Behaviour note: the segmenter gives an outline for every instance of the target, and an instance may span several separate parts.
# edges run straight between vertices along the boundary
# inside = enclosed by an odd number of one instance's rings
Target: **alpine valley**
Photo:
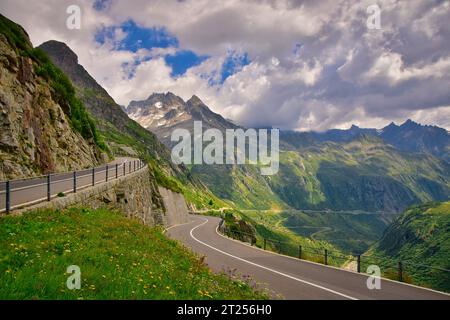
[[[116,157],[142,158],[148,163],[152,184],[157,192],[157,185],[183,195],[191,212],[223,217],[226,223],[251,234],[252,241],[268,238],[292,243],[288,250],[295,253],[301,244],[344,254],[364,254],[388,261],[392,259],[409,259],[417,263],[424,261],[449,269],[450,244],[450,133],[445,129],[408,120],[401,124],[392,123],[384,128],[361,128],[355,125],[346,130],[335,129],[323,132],[280,131],[279,172],[274,175],[262,176],[259,165],[176,165],[172,163],[170,150],[176,142],[170,140],[174,129],[186,129],[193,133],[194,121],[201,121],[204,129],[248,129],[214,112],[196,94],[186,101],[172,92],[150,93],[148,99],[131,101],[127,107],[121,107],[79,62],[76,54],[65,43],[51,40],[34,49],[25,30],[0,14],[0,161],[0,180],[15,179],[86,168],[106,163]],[[442,281],[410,272],[414,282],[444,290],[450,290],[447,278]],[[163,245],[175,250],[159,231],[153,231]],[[203,270],[202,263],[190,256],[188,260],[199,265],[185,268]],[[81,211],[84,220],[94,219]],[[248,298],[246,291],[236,297]],[[183,249],[176,249],[182,260]],[[142,230],[142,242],[148,235]],[[339,267],[345,264],[329,260]],[[194,311],[183,309],[184,314]]]

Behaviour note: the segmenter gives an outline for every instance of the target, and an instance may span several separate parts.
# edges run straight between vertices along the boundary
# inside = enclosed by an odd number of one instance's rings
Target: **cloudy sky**
[[[215,111],[246,126],[271,126],[300,130],[323,130],[331,128],[346,128],[353,124],[368,127],[381,127],[392,121],[401,122],[408,118],[427,124],[434,124],[450,129],[450,1],[435,0],[371,1],[331,0],[278,1],[196,0],[175,1],[123,0],[43,0],[37,1],[15,0],[1,0],[0,12],[23,26],[28,32],[34,45],[53,39],[66,42],[78,55],[80,62],[109,93],[123,106],[133,100],[146,99],[151,93],[172,91],[187,100],[195,93]],[[73,30],[66,27],[68,5],[78,5],[81,9],[81,29]],[[367,28],[368,7],[375,4],[381,8],[381,29]]]

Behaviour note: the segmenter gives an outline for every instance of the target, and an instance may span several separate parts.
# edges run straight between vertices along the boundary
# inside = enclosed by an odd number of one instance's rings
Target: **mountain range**
[[[239,166],[223,165],[195,165],[190,169],[192,174],[200,179],[218,196],[231,202],[241,208],[254,209],[284,208],[328,210],[360,210],[372,212],[400,212],[410,205],[431,200],[448,200],[450,193],[450,164],[446,161],[450,143],[450,136],[446,130],[437,127],[423,126],[409,120],[399,126],[392,124],[380,130],[374,129],[365,129],[353,126],[348,130],[331,130],[322,133],[306,132],[282,131],[280,135],[280,172],[272,177],[263,177],[250,165]],[[193,122],[202,120],[204,126],[223,130],[239,127],[211,110],[195,95],[186,102],[172,93],[150,95],[148,99],[141,101],[132,101],[126,109],[129,116],[154,133],[170,148],[173,144],[170,140],[170,133],[177,128],[193,129]]]
[[[449,135],[446,130],[432,126],[423,126],[410,120],[399,126],[392,124],[380,130],[352,127],[348,130],[330,130],[326,132],[306,132],[282,131],[280,135],[280,172],[273,176],[262,176],[256,165],[195,165],[187,167],[173,165],[170,159],[170,133],[177,128],[192,130],[194,121],[202,121],[204,128],[229,129],[244,128],[214,112],[195,95],[186,101],[172,93],[153,93],[145,100],[132,102],[126,107],[118,105],[113,99],[78,62],[76,54],[63,42],[49,41],[33,49],[25,31],[2,16],[2,33],[0,37],[2,48],[2,102],[3,114],[24,114],[21,127],[12,127],[12,119],[3,117],[0,149],[2,153],[2,174],[9,172],[8,177],[21,177],[53,171],[64,171],[105,162],[108,157],[123,155],[143,157],[151,163],[157,182],[184,194],[193,207],[233,207],[241,209],[288,210],[315,210],[340,212],[399,213],[409,206],[428,201],[447,201],[450,196],[450,165],[448,161]],[[385,225],[385,218],[374,218],[374,229],[367,232],[367,240],[373,239],[382,231],[380,226]],[[79,122],[86,123],[88,127],[78,126]],[[322,224],[327,214],[321,214]],[[68,147],[63,141],[72,141]],[[62,89],[57,83],[65,84]]]
[[[361,128],[355,125],[346,130],[334,129],[323,132],[310,132],[305,134],[310,136],[313,141],[324,142],[328,141],[335,142],[347,142],[364,135],[377,137],[381,138],[384,142],[393,146],[399,150],[403,151],[421,153],[428,153],[444,159],[450,161],[450,135],[448,131],[440,127],[420,124],[409,119],[399,126],[392,122],[387,126],[381,129],[367,128]]]

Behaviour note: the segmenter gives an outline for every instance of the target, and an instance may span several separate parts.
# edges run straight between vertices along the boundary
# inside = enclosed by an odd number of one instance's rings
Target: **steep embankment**
[[[0,180],[13,178],[26,177],[58,171],[68,171],[96,165],[106,160],[106,156],[101,151],[106,148],[98,134],[94,122],[85,110],[83,104],[75,97],[73,87],[65,75],[55,66],[51,62],[43,52],[33,48],[26,32],[18,25],[0,15],[0,173]]]
[[[434,269],[426,266],[444,268],[450,270],[450,202],[445,202],[441,203],[430,203],[412,207],[407,210],[396,219],[387,229],[382,237],[367,253],[368,256],[380,262],[380,264],[388,266],[394,264],[398,261],[402,261],[405,269],[406,276],[411,278],[414,283],[433,287],[441,290],[450,291],[450,271],[442,271],[438,269]]]
[[[62,211],[39,211],[21,216],[12,216],[0,219],[0,299],[256,299],[267,298],[264,294],[255,292],[248,284],[241,281],[233,281],[223,275],[215,275],[196,257],[184,247],[164,236],[161,229],[150,228],[116,213],[105,210],[77,209],[70,209]],[[69,290],[65,284],[70,274],[66,273],[67,268],[73,265],[79,266],[81,274],[81,290]]]

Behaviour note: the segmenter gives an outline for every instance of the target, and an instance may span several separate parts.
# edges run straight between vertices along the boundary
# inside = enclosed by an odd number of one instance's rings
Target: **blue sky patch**
[[[118,26],[106,27],[102,29],[95,35],[95,39],[99,44],[103,44],[109,41],[113,42],[115,50],[122,50],[136,52],[140,49],[165,48],[179,48],[179,42],[177,38],[169,33],[166,29],[162,27],[146,28],[140,27],[133,20],[129,20]],[[165,61],[172,69],[172,77],[183,75],[189,68],[200,64],[210,57],[206,56],[198,56],[195,52],[188,50],[178,50],[173,54],[164,56]],[[129,70],[128,76],[132,78],[136,68],[141,62],[137,61],[133,64],[127,63],[123,65],[123,69]],[[123,32],[125,35],[123,39],[116,39],[116,33]]]
[[[165,61],[172,69],[172,75],[173,77],[177,76],[182,75],[191,67],[196,66],[200,64],[208,58],[208,56],[199,56],[192,51],[186,50],[182,50],[177,52],[173,55],[169,55],[165,56]]]
[[[222,84],[227,78],[236,73],[242,70],[243,67],[251,63],[247,53],[241,54],[234,52],[230,52],[222,66],[221,74],[221,78],[220,80]]]
[[[139,27],[133,20],[129,20],[118,26],[106,27],[97,32],[95,39],[98,43],[103,44],[109,40],[115,41],[114,44],[117,50],[124,50],[136,52],[140,49],[162,48],[173,47],[178,47],[178,40],[168,32],[165,28],[160,27],[146,28]],[[116,31],[121,31],[126,34],[124,38],[116,41],[115,37]]]

